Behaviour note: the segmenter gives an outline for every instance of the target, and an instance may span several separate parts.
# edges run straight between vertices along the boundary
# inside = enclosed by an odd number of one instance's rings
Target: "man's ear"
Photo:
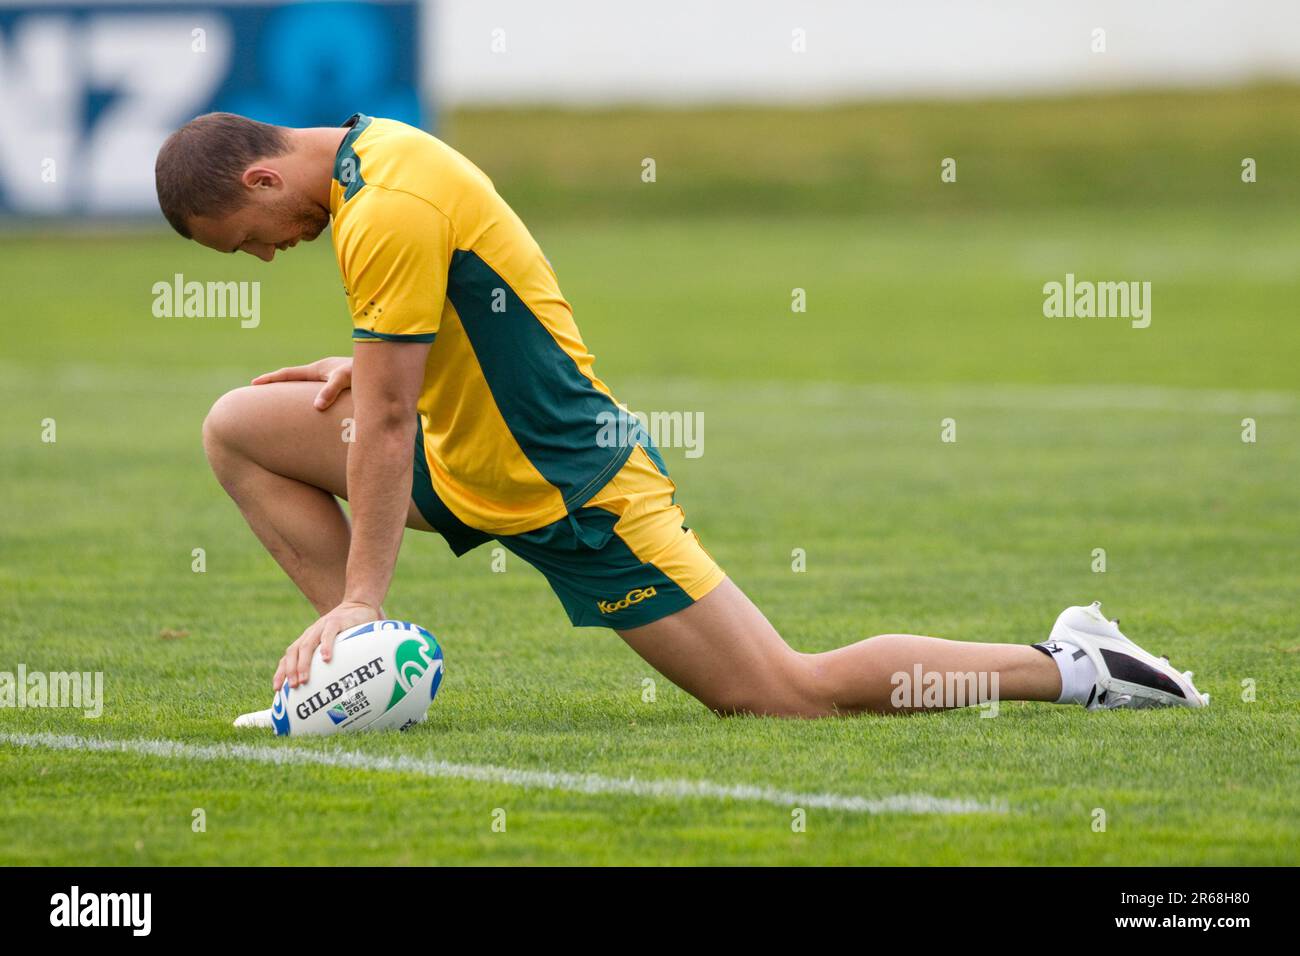
[[[264,188],[280,188],[284,183],[283,178],[277,171],[269,167],[254,165],[247,168],[241,177],[241,181],[244,186],[251,189]]]

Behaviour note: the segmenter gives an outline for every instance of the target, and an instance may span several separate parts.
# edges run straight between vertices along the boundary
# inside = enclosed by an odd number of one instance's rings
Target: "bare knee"
[[[220,477],[238,464],[239,460],[246,457],[248,432],[256,423],[256,416],[252,414],[252,385],[226,392],[214,403],[203,421],[202,438],[205,452],[214,471]]]
[[[708,707],[723,717],[749,715],[794,718],[813,718],[834,715],[838,710],[829,695],[824,681],[820,680],[809,656],[791,650],[777,666],[765,671],[762,679],[756,682],[731,684],[701,698]]]

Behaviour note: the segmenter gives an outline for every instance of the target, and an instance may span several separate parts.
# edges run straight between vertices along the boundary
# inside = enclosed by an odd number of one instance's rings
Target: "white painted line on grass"
[[[872,798],[829,793],[804,793],[765,786],[721,784],[702,780],[617,778],[593,774],[530,770],[488,765],[463,764],[406,756],[381,756],[348,751],[319,751],[294,748],[286,742],[280,746],[232,744],[199,745],[164,739],[107,739],[43,733],[0,733],[0,743],[18,747],[106,753],[129,753],[174,760],[216,761],[233,760],[281,766],[304,765],[411,774],[420,776],[595,795],[621,795],[646,798],[727,800],[870,814],[1007,814],[1006,802],[936,797],[924,794],[903,794]]]

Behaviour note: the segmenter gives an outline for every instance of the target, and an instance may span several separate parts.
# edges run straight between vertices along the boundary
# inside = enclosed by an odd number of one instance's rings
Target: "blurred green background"
[[[446,116],[444,135],[486,171],[543,244],[607,377],[627,374],[926,382],[1137,383],[1292,389],[1300,359],[1294,307],[1300,280],[1294,261],[1300,181],[1291,168],[1300,152],[1300,89],[1261,87],[1228,92],[952,103],[900,103],[817,109],[571,112],[461,111]],[[97,361],[206,366],[225,353],[276,363],[280,356],[346,349],[347,323],[331,251],[324,239],[267,269],[253,260],[216,258],[169,235],[23,231],[0,237],[16,316],[9,335],[24,365],[66,363],[87,348]],[[152,319],[150,286],[177,271],[198,279],[262,279],[264,325],[252,336],[219,321],[181,322],[193,349],[173,349],[174,320]],[[1135,331],[1120,319],[1044,319],[1043,284],[1071,272],[1081,279],[1152,282],[1153,326]],[[1257,162],[1258,182],[1242,183],[1240,165],[1247,156]],[[957,182],[940,182],[940,161],[957,160]],[[790,312],[794,288],[806,290],[807,313]],[[106,303],[133,303],[139,313],[105,315]],[[657,182],[640,181],[645,157],[656,161]]]
[[[1300,579],[1300,268],[1300,89],[1260,86],[1233,91],[800,109],[451,112],[442,133],[487,172],[543,244],[604,379],[632,409],[704,412],[704,456],[665,451],[688,516],[711,551],[799,650],[824,649],[890,629],[1020,643],[1040,637],[1063,606],[1100,597],[1140,642],[1194,670],[1216,702],[1207,713],[1106,713],[1013,705],[995,722],[959,712],[900,720],[721,722],[662,681],[657,705],[639,700],[648,669],[607,632],[572,631],[541,578],[527,569],[492,575],[486,548],[456,562],[439,543],[408,535],[389,611],[430,625],[447,645],[448,677],[425,727],[339,745],[473,763],[753,783],[868,795],[920,792],[1009,802],[1002,818],[820,817],[806,839],[792,840],[784,809],[531,794],[463,782],[401,781],[331,769],[295,776],[264,768],[177,768],[145,759],[0,750],[0,861],[21,862],[338,862],[342,845],[356,862],[1294,863]],[[32,227],[0,235],[9,318],[0,359],[0,438],[7,517],[0,525],[0,663],[107,670],[110,707],[95,726],[63,711],[5,712],[4,729],[227,742],[234,713],[266,705],[272,663],[311,613],[239,520],[203,462],[199,424],[213,399],[260,371],[350,350],[350,324],[328,239],[264,262],[214,254],[154,227],[90,231]],[[261,280],[261,322],[153,317],[151,287],[177,273],[196,280]],[[1152,321],[1044,318],[1042,285],[1065,277],[1152,283]],[[517,840],[485,839],[481,815],[504,800],[535,815]],[[220,809],[220,839],[193,841],[188,807]],[[1114,808],[1114,840],[1091,833],[1089,811]],[[210,570],[192,574],[190,549],[201,544]],[[58,444],[38,440],[45,417],[58,421]],[[945,417],[957,420],[958,443],[938,441]],[[792,548],[807,550],[808,572],[791,573]],[[939,181],[943,158],[957,159],[957,182]],[[1257,420],[1258,443],[1240,441],[1244,417]],[[1110,553],[1105,575],[1090,570],[1097,546]],[[1258,162],[1258,183],[1241,182],[1245,157]],[[792,289],[806,290],[807,312],[791,311]],[[657,182],[640,181],[644,158],[656,160]]]

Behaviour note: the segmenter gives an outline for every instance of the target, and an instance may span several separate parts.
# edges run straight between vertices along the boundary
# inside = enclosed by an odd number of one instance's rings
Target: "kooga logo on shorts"
[[[657,593],[654,586],[646,588],[635,588],[628,592],[626,596],[616,601],[599,601],[597,605],[602,614],[608,614],[625,609],[632,605],[637,604],[645,600],[655,597]]]

